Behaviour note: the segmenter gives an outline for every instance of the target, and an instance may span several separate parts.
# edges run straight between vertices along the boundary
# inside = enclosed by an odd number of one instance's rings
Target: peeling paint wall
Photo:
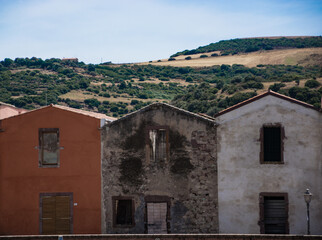
[[[216,145],[216,129],[213,122],[197,116],[190,115],[163,105],[153,105],[146,110],[104,127],[102,131],[102,199],[102,227],[104,233],[146,233],[146,196],[157,196],[169,199],[168,221],[168,233],[218,233],[217,206],[217,182]],[[135,204],[135,227],[113,227],[112,196],[124,196],[133,197]],[[148,143],[150,140],[149,129],[159,129],[167,130],[166,138],[168,142],[165,159],[156,161],[151,155],[151,147]]]
[[[311,234],[322,234],[322,228],[322,118],[321,113],[294,103],[272,96],[267,96],[222,115],[217,118],[218,128],[218,167],[219,233],[260,233],[260,227],[257,223],[260,219],[259,212],[259,193],[264,192],[283,192],[288,193],[289,207],[288,217],[290,234],[306,234],[306,206],[303,195],[307,187],[314,195],[310,205],[311,213]],[[280,123],[285,130],[284,147],[284,164],[260,164],[260,129],[263,124]]]

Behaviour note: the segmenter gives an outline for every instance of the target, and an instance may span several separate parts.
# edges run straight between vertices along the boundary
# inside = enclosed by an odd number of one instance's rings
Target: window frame
[[[113,220],[113,227],[116,228],[131,228],[135,227],[135,205],[134,198],[129,196],[113,196],[112,198],[112,202]],[[132,220],[132,224],[117,224],[117,216],[116,201],[120,201],[118,200],[131,200],[132,204],[132,211],[131,216]]]
[[[286,215],[285,234],[289,234],[289,204],[288,193],[284,192],[261,192],[259,195],[259,208],[260,210],[259,215],[260,219],[258,223],[260,227],[260,234],[266,234],[265,232],[264,213],[265,209],[264,205],[264,201],[265,197],[284,197],[285,202],[286,206]]]
[[[284,164],[284,144],[285,132],[284,128],[281,123],[266,123],[268,124],[263,124],[263,125],[260,130],[260,164]],[[280,153],[281,151],[280,161],[265,161],[265,159],[264,154],[265,156],[264,149],[264,128],[280,128]]]
[[[169,126],[163,125],[160,126],[158,125],[154,126],[150,126],[146,127],[145,139],[147,147],[148,150],[146,154],[147,154],[149,160],[154,162],[155,163],[162,162],[156,159],[152,159],[151,156],[151,152],[152,150],[150,142],[150,138],[149,134],[151,130],[155,130],[159,131],[164,130],[166,131],[166,154],[165,152],[166,158],[167,163],[169,160],[170,145],[169,142]]]
[[[38,155],[39,167],[44,168],[56,168],[60,166],[60,133],[59,128],[39,128],[38,133],[38,137],[39,143],[38,147],[39,153]],[[43,144],[43,134],[45,133],[56,133],[57,135],[57,163],[49,164],[51,163],[44,163],[44,156],[43,149],[44,151]]]

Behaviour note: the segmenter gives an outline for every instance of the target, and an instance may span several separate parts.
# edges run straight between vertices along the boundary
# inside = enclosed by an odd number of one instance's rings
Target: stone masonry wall
[[[168,233],[218,233],[217,188],[216,136],[216,129],[214,123],[210,120],[163,105],[152,105],[151,107],[108,125],[102,131],[102,204],[102,230],[106,233],[145,233],[147,228],[146,221],[146,197],[169,199],[168,226]],[[112,199],[116,196],[133,197],[135,208],[135,226],[128,228],[121,227],[117,228],[113,226],[113,216]],[[168,130],[168,138],[169,144],[167,161],[156,162],[150,159],[150,147],[147,143],[147,128],[162,126]]]

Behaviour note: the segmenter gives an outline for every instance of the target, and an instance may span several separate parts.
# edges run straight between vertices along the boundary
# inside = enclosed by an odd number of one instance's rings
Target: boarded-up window
[[[150,150],[150,159],[153,161],[157,162],[166,161],[167,159],[167,152],[168,144],[167,146],[168,140],[168,134],[167,129],[160,128],[158,129],[151,129],[149,130]]]
[[[147,203],[147,230],[148,234],[165,234],[168,232],[167,229],[167,208],[168,210],[167,202],[163,202],[159,203]]]
[[[283,128],[279,125],[281,124],[277,124],[275,125],[270,125],[264,126],[261,130],[261,163],[283,163]]]
[[[170,216],[170,212],[171,198],[167,196],[157,195],[147,195],[149,196],[145,196],[145,204],[146,202],[145,211],[145,233],[154,234],[164,234],[171,233],[170,221],[171,217]]]
[[[288,198],[286,193],[260,193],[260,213],[261,219],[260,218],[261,227],[261,233],[268,234],[289,234],[288,215]]]
[[[113,204],[113,223],[114,227],[133,227],[134,225],[134,202],[132,198],[124,197],[114,197],[112,198]]]
[[[65,234],[72,233],[72,193],[51,193],[49,194],[40,194],[40,234]]]
[[[59,165],[59,129],[57,128],[42,128],[40,129],[39,130],[39,165],[42,166],[51,166],[55,167]]]

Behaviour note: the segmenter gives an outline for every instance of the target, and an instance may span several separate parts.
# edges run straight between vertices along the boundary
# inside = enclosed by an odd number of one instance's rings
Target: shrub
[[[141,95],[140,93],[138,97],[141,99],[148,99],[148,95],[145,93],[141,93]]]
[[[216,53],[211,54],[212,57],[217,57],[219,55]]]
[[[159,80],[164,81],[169,81],[169,78],[164,77],[160,77]]]
[[[184,80],[187,82],[193,82],[193,80],[191,76],[189,76]]]
[[[199,56],[201,57],[199,58],[207,58],[208,56],[204,54]]]
[[[283,84],[284,83],[276,83],[274,84],[269,86],[269,89],[273,91],[278,92],[280,89],[281,88],[287,85]]]
[[[109,109],[111,110],[109,111],[114,112],[118,112],[119,110],[120,109],[116,106],[113,107]]]
[[[101,104],[100,101],[96,100],[98,99],[92,98],[90,99],[83,100],[85,101],[83,102],[89,106],[89,108],[97,107]]]
[[[135,105],[139,103],[139,101],[137,100],[131,100],[130,106],[131,105]]]
[[[305,86],[311,88],[315,88],[321,85],[317,80],[311,79],[313,80],[310,80],[306,81]]]
[[[172,61],[177,60],[175,58],[171,57],[167,60],[170,61]]]
[[[191,60],[191,56],[189,56],[184,59],[186,60]]]

